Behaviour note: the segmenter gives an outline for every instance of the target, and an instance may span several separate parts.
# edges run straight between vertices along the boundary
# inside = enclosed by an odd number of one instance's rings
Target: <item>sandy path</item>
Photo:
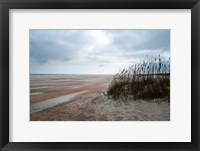
[[[80,92],[75,93],[68,95],[62,96],[55,98],[44,101],[31,105],[30,109],[30,113],[34,113],[48,108],[53,107],[59,104],[61,104],[65,102],[69,102],[70,100],[71,99],[77,95],[87,92],[88,91],[82,91]]]

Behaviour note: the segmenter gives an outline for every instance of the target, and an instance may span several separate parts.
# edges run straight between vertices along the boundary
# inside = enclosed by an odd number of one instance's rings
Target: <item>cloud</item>
[[[31,30],[30,33],[30,56],[35,59],[40,63],[44,63],[49,61],[50,60],[55,60],[66,61],[74,58],[88,42],[88,35],[83,33],[86,31],[66,30]]]
[[[113,45],[114,45],[123,52],[123,56],[127,57],[131,56],[138,57],[144,56],[145,53],[154,54],[155,52],[155,54],[159,51],[161,53],[165,51],[169,51],[170,47],[170,31],[168,30],[123,30],[119,33],[121,34],[117,34],[117,31],[112,31],[113,37]]]
[[[110,32],[113,36],[113,44],[115,44],[121,47],[121,48],[125,48],[124,47],[129,50],[130,49],[140,50],[147,49],[156,49],[160,48],[169,49],[170,37],[170,31],[168,30],[121,30],[119,35],[117,30],[114,30]]]
[[[170,55],[170,30],[30,30],[30,55],[31,73],[73,73],[95,73],[99,74],[104,73],[112,73],[117,71],[121,68],[129,65],[134,64],[143,59],[147,59],[147,55],[149,55],[148,59],[152,58],[160,54],[166,60]]]

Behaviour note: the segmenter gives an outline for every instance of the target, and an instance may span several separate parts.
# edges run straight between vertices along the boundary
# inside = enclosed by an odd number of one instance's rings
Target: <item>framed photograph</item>
[[[183,0],[177,1],[166,0],[162,1],[154,0],[148,1],[126,0],[90,1],[84,0],[80,1],[60,0],[1,0],[0,5],[0,23],[1,43],[0,86],[1,126],[1,150],[123,150],[200,150],[199,141],[200,134],[199,125],[199,97],[198,93],[199,85],[199,26],[200,4],[198,0]]]

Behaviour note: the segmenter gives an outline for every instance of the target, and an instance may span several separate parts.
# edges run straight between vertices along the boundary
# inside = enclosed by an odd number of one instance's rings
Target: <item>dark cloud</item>
[[[89,35],[85,34],[85,31],[67,30],[31,30],[30,33],[30,56],[36,60],[40,63],[44,63],[48,61],[49,60],[55,60],[66,61],[74,58],[88,42],[88,36]]]
[[[170,42],[170,30],[121,30],[120,32],[116,30],[115,30],[107,32],[113,35],[113,44],[115,45],[117,45],[121,48],[126,48],[126,50],[130,50],[128,49],[135,50],[154,49],[160,49],[160,48],[169,50]]]
[[[140,56],[143,52],[144,51],[155,51],[159,50],[165,51],[169,51],[170,47],[170,30],[124,30],[119,33],[121,34],[117,34],[117,31],[112,31],[113,37],[113,44],[123,51],[123,55],[127,56],[127,57],[131,55],[138,56]]]

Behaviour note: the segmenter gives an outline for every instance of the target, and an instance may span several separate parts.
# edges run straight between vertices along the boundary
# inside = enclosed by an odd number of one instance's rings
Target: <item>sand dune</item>
[[[56,120],[59,121],[169,121],[170,119],[169,104],[167,103],[163,103],[159,104],[150,102],[141,101],[131,102],[128,104],[123,104],[119,107],[115,106],[113,101],[98,93],[88,94],[90,93],[84,93],[73,98],[68,102],[62,104],[42,111],[31,115],[31,120],[52,121]]]

